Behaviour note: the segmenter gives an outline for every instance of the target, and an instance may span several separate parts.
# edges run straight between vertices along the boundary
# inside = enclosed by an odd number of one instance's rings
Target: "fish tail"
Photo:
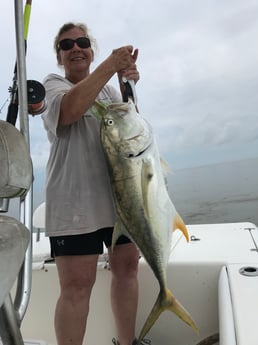
[[[169,310],[173,312],[181,319],[187,324],[197,333],[199,333],[198,327],[197,326],[189,313],[180,303],[175,297],[172,292],[168,289],[166,289],[165,292],[166,299],[165,302],[166,305],[165,310]]]
[[[198,328],[190,315],[184,307],[177,300],[169,289],[165,289],[164,291],[160,291],[159,295],[146,321],[140,333],[138,340],[138,345],[144,337],[149,331],[160,315],[160,314],[166,310],[173,312],[193,329],[196,333],[200,333],[199,332]]]
[[[186,239],[187,242],[189,242],[189,236],[188,231],[184,222],[178,213],[176,213],[173,224],[173,230],[174,230],[178,229],[182,231],[183,234]]]

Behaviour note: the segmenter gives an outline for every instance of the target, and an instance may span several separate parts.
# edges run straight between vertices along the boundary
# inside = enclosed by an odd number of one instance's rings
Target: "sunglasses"
[[[74,40],[72,39],[65,39],[61,40],[58,44],[58,49],[64,50],[65,51],[69,50],[73,48],[75,43],[81,48],[87,48],[91,47],[91,43],[89,38],[87,37],[80,37]]]

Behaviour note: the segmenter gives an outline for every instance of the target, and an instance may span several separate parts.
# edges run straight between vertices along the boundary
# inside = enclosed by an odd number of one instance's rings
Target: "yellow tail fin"
[[[189,237],[187,229],[185,224],[184,223],[184,222],[178,213],[175,216],[173,226],[173,230],[174,230],[178,229],[182,231],[183,234],[186,239],[187,242],[189,242]]]
[[[192,327],[195,332],[199,333],[198,328],[190,315],[187,311],[176,299],[172,293],[169,289],[165,289],[165,291],[160,291],[159,295],[146,321],[140,333],[138,340],[138,345],[144,337],[149,331],[163,311],[168,310],[175,313],[175,314],[191,327]]]

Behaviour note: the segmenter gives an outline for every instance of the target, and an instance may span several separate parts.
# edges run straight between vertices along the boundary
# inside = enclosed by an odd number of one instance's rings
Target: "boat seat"
[[[0,198],[6,199],[25,196],[31,185],[32,181],[32,164],[28,148],[24,138],[20,131],[11,124],[5,121],[0,120]],[[25,254],[30,238],[30,232],[24,225],[17,220],[8,216],[4,216],[0,214],[0,306],[2,305],[14,282],[18,274],[24,260]]]
[[[8,198],[21,197],[25,196],[32,183],[32,163],[27,145],[23,136],[18,129],[17,129],[11,124],[5,121],[0,120],[0,198]]]
[[[19,271],[23,263],[26,250],[29,242],[30,234],[29,230],[21,223],[17,220],[11,217],[7,216],[0,215],[0,307],[2,305],[13,285]]]
[[[218,290],[219,310],[219,321],[220,345],[258,345],[258,333],[256,329],[257,325],[258,295],[258,262],[254,264],[231,264],[223,267],[220,274]]]

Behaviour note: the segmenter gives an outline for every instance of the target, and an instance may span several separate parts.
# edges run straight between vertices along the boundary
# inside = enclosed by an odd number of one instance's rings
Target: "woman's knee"
[[[127,244],[125,245],[121,245],[116,247],[114,251],[115,252],[110,255],[110,265],[113,276],[114,275],[118,277],[134,278],[137,274],[138,272],[139,252],[135,246],[134,244]]]
[[[73,259],[69,262],[66,260],[57,260],[57,264],[61,291],[61,295],[74,301],[79,300],[88,300],[91,293],[91,291],[96,279],[96,262],[87,262],[87,258],[79,260],[79,259]]]

